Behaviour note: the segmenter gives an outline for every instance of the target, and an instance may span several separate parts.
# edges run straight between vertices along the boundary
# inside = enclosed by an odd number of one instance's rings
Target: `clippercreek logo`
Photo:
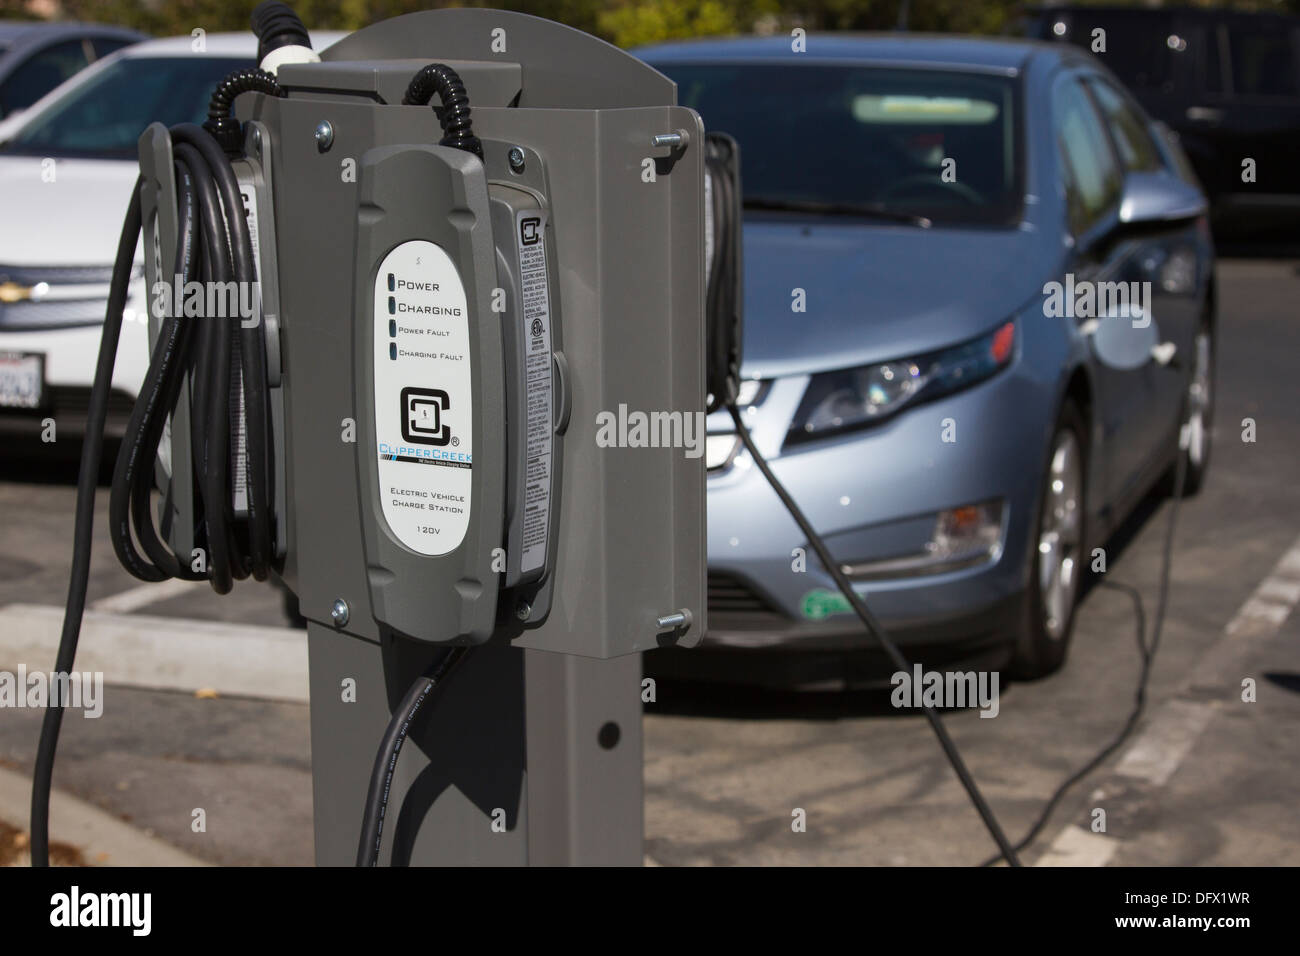
[[[435,446],[445,446],[455,444],[449,424],[444,420],[450,407],[450,398],[446,390],[415,387],[406,387],[401,390],[400,399],[402,410],[402,432],[404,441]]]

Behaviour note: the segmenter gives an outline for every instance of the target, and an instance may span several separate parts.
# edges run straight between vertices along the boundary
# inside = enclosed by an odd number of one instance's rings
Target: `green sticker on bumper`
[[[848,613],[852,611],[852,607],[841,592],[822,589],[816,589],[805,595],[802,601],[802,612],[804,617],[810,620],[821,620],[833,614]]]

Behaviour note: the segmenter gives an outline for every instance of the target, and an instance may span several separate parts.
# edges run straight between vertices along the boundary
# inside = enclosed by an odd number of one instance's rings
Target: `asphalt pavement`
[[[1025,859],[1042,864],[1300,864],[1300,822],[1293,808],[1300,785],[1300,621],[1290,610],[1300,598],[1300,270],[1292,260],[1232,259],[1219,264],[1220,323],[1214,457],[1208,485],[1179,509],[1168,612],[1143,721],[1127,744],[1063,800]],[[260,626],[280,670],[299,666],[295,635],[286,631],[280,594],[264,584],[244,583],[224,599],[199,586],[145,588],[118,567],[104,533],[108,501],[99,495],[86,651],[101,634],[108,690],[101,719],[66,719],[55,786],[87,814],[97,811],[130,826],[141,847],[175,848],[186,859],[216,863],[312,863],[309,708],[293,679],[266,681],[256,696],[231,695],[195,670],[193,649],[208,640],[205,621]],[[993,848],[922,717],[895,712],[884,693],[782,693],[662,681],[645,717],[646,854],[658,864],[976,864]],[[982,720],[976,710],[948,714],[947,722],[972,772],[1013,838],[1025,832],[1056,785],[1115,736],[1132,708],[1139,666],[1132,598],[1119,588],[1095,586],[1084,596],[1066,669],[1042,681],[1003,686],[998,717]],[[0,669],[52,666],[40,656],[66,592],[76,468],[7,454],[0,466]],[[1153,496],[1108,546],[1107,581],[1136,588],[1153,617],[1170,502]],[[9,776],[0,796],[0,832],[19,834],[27,821],[12,780],[31,774],[40,710],[0,709],[0,766]],[[130,843],[117,841],[110,862],[130,863]],[[192,642],[169,649],[164,635],[175,632]],[[1255,442],[1241,440],[1246,418],[1255,420]]]

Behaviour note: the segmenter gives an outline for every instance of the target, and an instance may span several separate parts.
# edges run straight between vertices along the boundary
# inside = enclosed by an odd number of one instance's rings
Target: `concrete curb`
[[[55,791],[51,799],[51,839],[76,846],[89,864],[100,866],[165,867],[210,865],[120,820],[95,806],[70,795]],[[0,818],[26,831],[30,815],[31,780],[23,774],[0,766]]]

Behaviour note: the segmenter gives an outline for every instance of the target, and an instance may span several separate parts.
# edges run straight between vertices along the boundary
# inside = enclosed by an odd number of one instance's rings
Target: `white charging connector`
[[[298,45],[285,45],[274,49],[267,53],[258,66],[263,70],[275,76],[280,65],[298,63],[313,63],[320,62],[320,56],[309,47]]]

